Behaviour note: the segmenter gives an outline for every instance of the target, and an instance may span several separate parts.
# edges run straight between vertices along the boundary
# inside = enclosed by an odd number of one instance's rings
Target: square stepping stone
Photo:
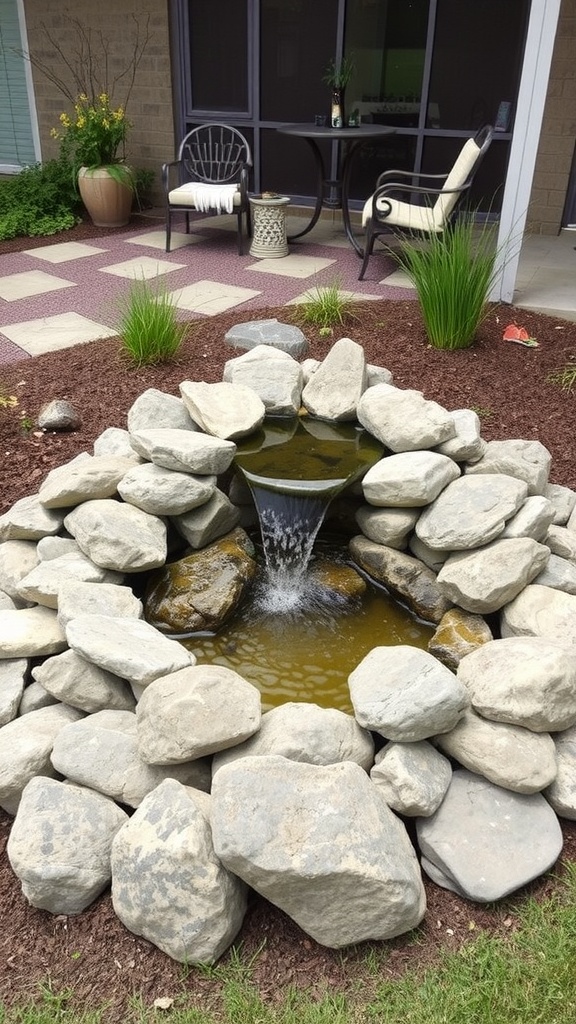
[[[404,270],[399,269],[382,279],[379,283],[388,286],[415,290],[414,284],[405,272]]]
[[[281,258],[264,258],[255,263],[248,266],[246,270],[283,276],[293,278],[307,278],[334,264],[337,260],[296,254],[291,254]]]
[[[65,288],[76,287],[76,284],[59,277],[51,275],[39,270],[33,270],[0,277],[0,297],[6,301],[11,302],[37,295],[46,293]]]
[[[166,238],[166,234],[165,230],[157,230],[148,232],[125,239],[126,242],[133,245],[140,245],[165,251]],[[171,232],[171,251],[186,247],[201,241],[207,240],[196,234],[191,234]]]
[[[355,292],[342,290],[339,293],[341,297],[353,301],[358,301],[381,300],[382,294],[368,294],[360,292]],[[285,305],[294,305],[301,304],[313,301],[317,298],[317,288],[302,293],[285,303]],[[322,290],[322,285],[318,285],[318,290]]]
[[[161,260],[147,256],[139,256],[132,259],[100,268],[100,272],[111,274],[116,276],[138,280],[144,279],[148,280],[173,271],[184,268],[186,264],[173,263],[167,260]]]
[[[178,308],[203,314],[210,317],[239,305],[248,300],[261,294],[261,292],[211,280],[201,280],[172,293]]]
[[[101,248],[78,242],[66,242],[40,247],[33,249],[23,250],[25,254],[56,264],[88,257],[108,251],[106,248]]]
[[[112,336],[116,332],[108,326],[91,320],[77,313],[70,312],[4,326],[0,329],[6,337],[30,355],[35,356],[45,352],[61,350],[74,345]]]

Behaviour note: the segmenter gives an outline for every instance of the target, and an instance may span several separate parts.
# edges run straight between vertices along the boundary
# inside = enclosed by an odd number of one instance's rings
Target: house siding
[[[562,227],[562,217],[569,181],[576,136],[576,0],[563,0],[561,6],[536,164],[526,226],[526,230],[532,233],[557,234]]]
[[[142,23],[149,13],[150,39],[138,67],[127,109],[127,117],[132,123],[127,146],[127,160],[135,167],[153,171],[156,175],[154,191],[155,198],[160,199],[160,166],[174,156],[174,118],[172,98],[168,0],[98,0],[77,0],[69,9],[64,7],[61,0],[24,0],[29,48],[44,64],[53,59],[53,50],[46,38],[46,30],[73,54],[77,51],[78,39],[72,19],[76,19],[88,30],[102,34],[110,43],[111,81],[115,68],[125,67],[131,53],[134,36],[134,17]],[[70,112],[70,103],[57,87],[34,67],[33,75],[42,154],[43,160],[58,156],[58,143],[50,135],[51,129],[58,126],[60,114],[64,111]],[[56,66],[57,72],[75,93],[72,76],[59,62]],[[123,102],[126,91],[121,82],[113,96],[114,103]]]

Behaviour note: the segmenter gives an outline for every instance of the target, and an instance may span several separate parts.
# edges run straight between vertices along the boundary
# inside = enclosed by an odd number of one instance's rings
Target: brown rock
[[[461,659],[476,648],[493,639],[493,635],[486,621],[479,615],[468,612],[458,608],[452,608],[443,616],[437,628],[428,645],[428,651],[452,670],[456,670]]]
[[[419,560],[402,552],[369,540],[363,536],[355,536],[350,542],[349,548],[352,559],[376,581],[384,585],[391,595],[405,604],[417,616],[427,622],[439,623],[452,604],[442,594],[436,582],[436,575]]]

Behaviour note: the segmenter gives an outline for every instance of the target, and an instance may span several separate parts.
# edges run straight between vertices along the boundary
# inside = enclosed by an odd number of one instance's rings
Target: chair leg
[[[240,211],[237,215],[237,227],[238,249],[238,253],[241,257],[243,254],[243,243],[242,220],[242,212]]]
[[[166,216],[166,242],[165,251],[170,253],[171,237],[171,212],[169,207],[167,207]]]
[[[375,235],[370,232],[367,232],[363,260],[360,272],[358,278],[359,280],[363,280],[370,256],[372,255],[375,238]]]

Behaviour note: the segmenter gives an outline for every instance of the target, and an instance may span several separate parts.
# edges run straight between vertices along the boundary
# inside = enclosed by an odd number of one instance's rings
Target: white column
[[[498,239],[497,276],[489,297],[491,301],[511,302],[515,286],[520,250],[525,227],[539,141],[561,0],[532,0],[525,51],[501,214]]]

